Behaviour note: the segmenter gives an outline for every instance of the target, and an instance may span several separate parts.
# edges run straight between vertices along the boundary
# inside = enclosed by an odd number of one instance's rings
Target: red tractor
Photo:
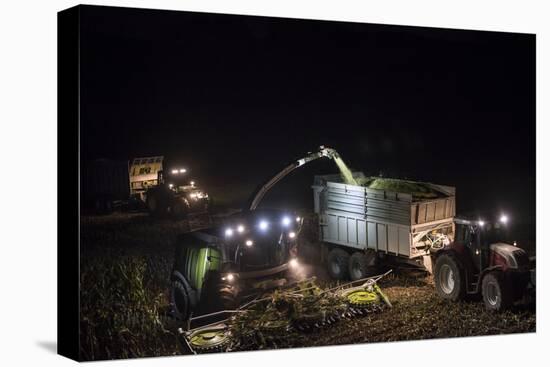
[[[453,301],[459,301],[469,295],[481,295],[487,310],[498,311],[511,307],[515,302],[524,298],[528,290],[534,290],[534,267],[525,250],[517,247],[516,242],[508,240],[509,229],[507,225],[508,219],[504,214],[499,220],[493,223],[460,219],[455,219],[455,240],[434,253],[432,259],[435,264],[433,271],[436,291],[441,298]]]

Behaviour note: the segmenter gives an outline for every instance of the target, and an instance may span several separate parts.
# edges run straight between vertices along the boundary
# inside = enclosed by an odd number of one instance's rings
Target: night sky
[[[335,22],[98,7],[82,7],[81,22],[81,160],[100,158],[129,160],[136,156],[163,155],[190,168],[190,173],[215,196],[227,193],[244,196],[291,161],[322,144],[336,148],[350,167],[372,175],[423,180],[457,187],[457,212],[466,213],[507,211],[517,222],[522,221],[534,229],[535,207],[535,35],[451,30]],[[320,160],[300,169],[278,185],[265,200],[300,207],[310,207],[313,174],[338,172],[333,162]]]

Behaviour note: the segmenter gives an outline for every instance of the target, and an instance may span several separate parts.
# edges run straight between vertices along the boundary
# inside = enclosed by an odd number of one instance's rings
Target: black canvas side
[[[57,344],[57,354],[76,360],[80,360],[79,349],[79,229],[80,222],[79,215],[79,27],[80,7],[76,6],[58,13],[58,156],[57,160],[58,170],[58,268],[57,299],[58,303]]]

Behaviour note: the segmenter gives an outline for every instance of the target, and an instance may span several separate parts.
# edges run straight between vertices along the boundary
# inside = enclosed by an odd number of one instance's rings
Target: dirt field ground
[[[177,234],[206,226],[211,220],[200,216],[189,221],[155,220],[145,214],[116,213],[108,216],[81,216],[81,326],[80,337],[82,358],[88,360],[111,359],[171,355],[181,354],[173,322],[167,322],[169,278],[174,256],[174,242]],[[455,304],[446,303],[436,297],[431,277],[415,278],[400,274],[389,276],[379,283],[395,307],[378,314],[341,321],[328,328],[321,329],[303,338],[289,342],[289,346],[298,347],[450,337],[534,332],[536,328],[536,317],[534,308],[524,307],[497,314],[486,312],[482,304],[474,300]],[[308,268],[310,275],[318,275],[320,279],[326,279],[321,269],[314,265]]]

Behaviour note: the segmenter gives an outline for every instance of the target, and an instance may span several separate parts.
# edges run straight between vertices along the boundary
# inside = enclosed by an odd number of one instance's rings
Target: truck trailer
[[[353,176],[355,181],[362,183],[382,181],[393,190],[372,188],[367,185],[344,183],[341,175],[331,175],[315,176],[313,185],[314,201],[314,210],[319,220],[319,234],[322,245],[322,252],[327,262],[329,275],[337,280],[349,277],[354,281],[376,273],[381,260],[386,257],[392,257],[397,261],[420,264],[431,271],[430,250],[448,244],[454,236],[455,194],[455,187],[429,183],[373,177],[367,177],[361,172],[354,172]]]

